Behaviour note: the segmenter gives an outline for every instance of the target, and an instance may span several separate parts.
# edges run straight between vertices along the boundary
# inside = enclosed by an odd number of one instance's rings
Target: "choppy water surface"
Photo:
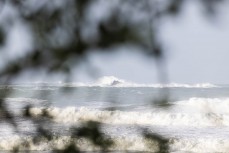
[[[13,128],[8,123],[0,122],[0,150],[8,150],[12,149],[14,145],[20,143],[21,139],[31,142],[29,148],[30,150],[49,151],[51,146],[56,145],[59,147],[63,146],[72,139],[69,134],[69,126],[79,126],[85,121],[97,121],[102,123],[101,130],[111,139],[116,143],[108,149],[111,151],[123,150],[132,151],[154,151],[147,141],[142,135],[142,129],[161,135],[169,140],[169,148],[171,152],[227,152],[229,145],[229,86],[207,84],[195,86],[182,85],[158,86],[130,85],[125,86],[116,82],[116,84],[109,84],[105,86],[92,85],[46,84],[40,84],[1,86],[0,89],[1,95],[10,111],[16,116],[20,116],[24,106],[28,105],[32,106],[31,113],[34,116],[39,116],[44,109],[51,115],[54,125],[50,130],[58,136],[51,142],[43,142],[43,144],[32,144],[31,137],[36,134],[34,131],[36,125],[31,122],[20,119],[16,120],[20,134],[12,130]],[[153,104],[163,93],[166,86],[170,96],[169,101],[170,107],[165,109],[157,107]],[[97,151],[100,149],[93,146],[89,146],[88,140],[79,140],[83,151]],[[155,145],[155,149],[157,144],[153,143],[151,145]]]

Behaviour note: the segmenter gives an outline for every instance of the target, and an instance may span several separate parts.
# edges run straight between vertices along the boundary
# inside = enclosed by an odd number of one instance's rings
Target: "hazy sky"
[[[162,21],[161,32],[161,36],[165,46],[166,46],[167,64],[169,77],[169,82],[186,83],[202,83],[207,82],[221,84],[229,84],[229,11],[226,6],[221,8],[217,19],[209,19],[208,20],[199,6],[193,3],[189,3],[185,7],[181,16],[165,21],[167,22]],[[118,53],[110,55],[101,55],[96,54],[91,57],[93,64],[101,70],[100,76],[111,75],[124,79],[142,83],[153,83],[158,82],[156,69],[154,61],[146,60],[144,56],[139,53],[135,53],[131,48],[129,51],[123,50]],[[80,74],[78,78],[83,81],[86,77],[84,75]]]
[[[218,18],[216,19],[208,20],[203,14],[203,10],[193,2],[191,2],[184,7],[182,15],[175,18],[169,19],[161,22],[160,33],[161,38],[166,50],[168,74],[170,82],[183,83],[203,83],[208,82],[212,83],[229,84],[229,22],[229,11],[227,8],[229,4],[221,6]],[[147,58],[138,52],[136,52],[134,48],[127,49],[125,48],[115,53],[109,54],[99,54],[95,53],[90,55],[89,60],[92,66],[98,68],[100,73],[93,77],[89,77],[83,64],[75,73],[74,81],[91,81],[103,76],[113,76],[134,82],[143,83],[158,83],[157,72],[154,59]],[[10,43],[6,44],[5,48],[0,48],[0,50],[7,50],[6,56],[0,58],[0,66],[3,66],[2,61],[11,60],[9,59],[15,56],[8,56],[11,54],[19,56],[22,53],[16,53],[15,50],[25,50],[29,51],[32,46],[28,45],[33,41],[25,32],[29,29],[21,21],[17,19],[17,13],[7,5],[1,13],[0,22],[4,20],[5,15],[11,16],[15,24],[13,24],[12,30],[8,39],[11,39]],[[33,75],[33,76],[26,74],[22,80],[22,82],[27,82],[42,81],[45,75]],[[47,76],[46,81],[61,81],[60,77],[54,76]],[[23,35],[24,41],[21,41],[20,37],[18,37]]]

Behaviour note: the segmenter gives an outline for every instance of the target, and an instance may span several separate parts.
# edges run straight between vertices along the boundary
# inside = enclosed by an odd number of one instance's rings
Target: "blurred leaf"
[[[5,34],[2,28],[0,28],[0,46],[4,44],[3,43],[5,42]]]
[[[30,111],[30,109],[33,107],[30,105],[26,105],[23,110],[23,113],[22,113],[24,117],[28,118],[32,117],[32,115]]]
[[[80,151],[73,142],[71,143],[62,150],[57,150],[53,152],[55,153],[79,153]]]
[[[1,99],[0,102],[0,121],[8,122],[9,123],[16,129],[17,129],[17,126],[13,113],[11,113],[7,107],[7,106],[4,100]]]
[[[85,10],[86,12],[86,9],[87,5],[88,5],[92,2],[94,1],[88,0],[75,0],[76,8],[77,12],[78,12],[80,17],[82,17],[84,12]]]
[[[50,131],[45,129],[42,127],[38,127],[37,131],[39,136],[39,137],[43,137],[42,136],[46,138],[46,139],[50,141],[51,139],[52,141],[52,137],[53,137],[51,132]]]
[[[105,22],[101,22],[98,27],[99,33],[99,38],[98,45],[96,46],[103,48],[111,47],[117,45],[129,43],[137,43],[137,40],[139,40],[136,33],[133,31],[132,27],[131,27],[126,24],[120,22],[119,20],[120,18],[117,13],[114,12],[113,16],[108,20]]]
[[[92,141],[93,144],[97,146],[100,146],[103,150],[107,150],[113,143],[113,141],[109,139],[100,131],[101,129],[100,124],[99,122],[89,121],[82,127],[74,129],[72,134],[75,136],[81,137],[88,138],[88,140]]]
[[[155,106],[159,108],[166,109],[171,108],[169,107],[174,106],[170,103],[169,103],[168,99],[164,97],[161,98],[156,100],[153,100],[153,106]]]
[[[168,141],[169,143],[168,139],[163,138],[163,137],[158,134],[149,132],[150,131],[144,130],[143,131],[143,136],[147,139],[151,141],[156,141],[158,144],[158,152],[156,153],[169,153],[169,146]],[[155,147],[153,146],[148,146],[151,147]]]
[[[185,0],[170,0],[169,3],[168,7],[167,8],[167,12],[171,15],[177,15],[180,11],[182,7],[182,5]]]
[[[216,15],[218,8],[217,10],[218,4],[219,4],[225,1],[223,0],[201,0],[202,3],[204,8],[205,8],[205,10],[208,16],[213,17]]]
[[[17,146],[18,147],[14,147],[12,151],[12,153],[19,153],[19,147]]]

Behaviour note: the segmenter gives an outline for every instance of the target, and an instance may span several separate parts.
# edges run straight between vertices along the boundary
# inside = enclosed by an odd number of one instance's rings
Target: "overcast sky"
[[[184,7],[182,15],[175,18],[169,19],[161,22],[160,33],[161,38],[166,50],[167,62],[167,70],[169,78],[169,82],[184,83],[206,83],[206,82],[218,84],[229,84],[229,11],[227,8],[228,5],[221,6],[218,18],[209,20],[203,14],[203,10],[193,2],[191,2]],[[138,52],[134,51],[134,47],[127,50],[126,48],[115,53],[109,54],[99,54],[95,53],[90,55],[89,60],[92,66],[98,68],[100,71],[93,77],[89,77],[85,68],[84,63],[76,72],[73,81],[84,81],[82,82],[92,81],[103,76],[114,76],[121,79],[139,83],[158,83],[157,70],[154,59],[147,58]],[[17,12],[7,6],[2,10],[0,21],[3,20],[7,13],[11,15],[15,23],[10,35],[9,39],[13,40],[4,47],[6,48],[0,48],[0,50],[7,50],[9,54],[13,54],[18,56],[22,53],[15,53],[14,50],[30,50],[31,46],[30,46],[32,39],[26,33],[27,27],[21,22],[17,20]],[[21,82],[29,82],[42,81],[45,74],[40,75],[35,75],[31,77],[30,75],[25,75]],[[46,76],[45,81],[63,81],[57,76]],[[3,60],[10,60],[6,57],[12,58],[12,56],[4,56],[4,58],[0,58],[0,66],[3,66]],[[21,41],[21,36],[23,35],[24,41]]]
[[[199,6],[193,3],[189,3],[184,9],[182,15],[176,18],[164,21],[162,21],[161,32],[161,36],[165,46],[166,46],[167,62],[169,82],[184,83],[207,83],[205,82],[220,84],[229,84],[229,11],[225,5],[220,10],[217,19],[209,19],[208,20]],[[154,61],[145,58],[144,56],[136,52],[123,50],[118,53],[109,55],[94,54],[91,58],[92,63],[101,70],[99,76],[110,75],[127,80],[142,83],[154,83],[158,82],[157,73]],[[77,76],[81,80],[89,79],[85,75],[81,74]],[[131,54],[127,53],[131,52]]]

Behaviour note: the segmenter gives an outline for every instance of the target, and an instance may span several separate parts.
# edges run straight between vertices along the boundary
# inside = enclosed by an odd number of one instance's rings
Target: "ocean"
[[[95,83],[31,83],[0,86],[0,96],[10,113],[13,114],[17,127],[13,127],[11,123],[3,120],[0,123],[0,150],[4,151],[13,150],[17,145],[21,151],[28,150],[36,152],[52,152],[53,148],[60,150],[64,148],[69,142],[73,142],[82,151],[96,152],[101,151],[101,148],[91,143],[89,139],[83,138],[73,138],[70,134],[73,126],[78,127],[83,126],[85,122],[91,121],[100,123],[100,131],[109,139],[113,141],[113,144],[107,148],[107,151],[116,152],[156,152],[160,148],[157,142],[146,138],[143,134],[144,130],[157,135],[167,140],[169,152],[229,152],[229,85],[216,85],[208,83],[202,84],[139,84],[128,82],[112,77],[103,77]],[[52,133],[53,139],[49,141],[45,139],[38,143],[34,143],[33,136],[36,135],[36,128],[40,122],[33,122],[26,118],[22,117],[25,111],[26,106],[30,107],[29,112],[34,118],[41,116],[44,111],[51,116],[51,121],[42,124]],[[167,106],[161,106],[159,100],[165,98],[166,95]],[[51,126],[49,122],[53,122]]]

